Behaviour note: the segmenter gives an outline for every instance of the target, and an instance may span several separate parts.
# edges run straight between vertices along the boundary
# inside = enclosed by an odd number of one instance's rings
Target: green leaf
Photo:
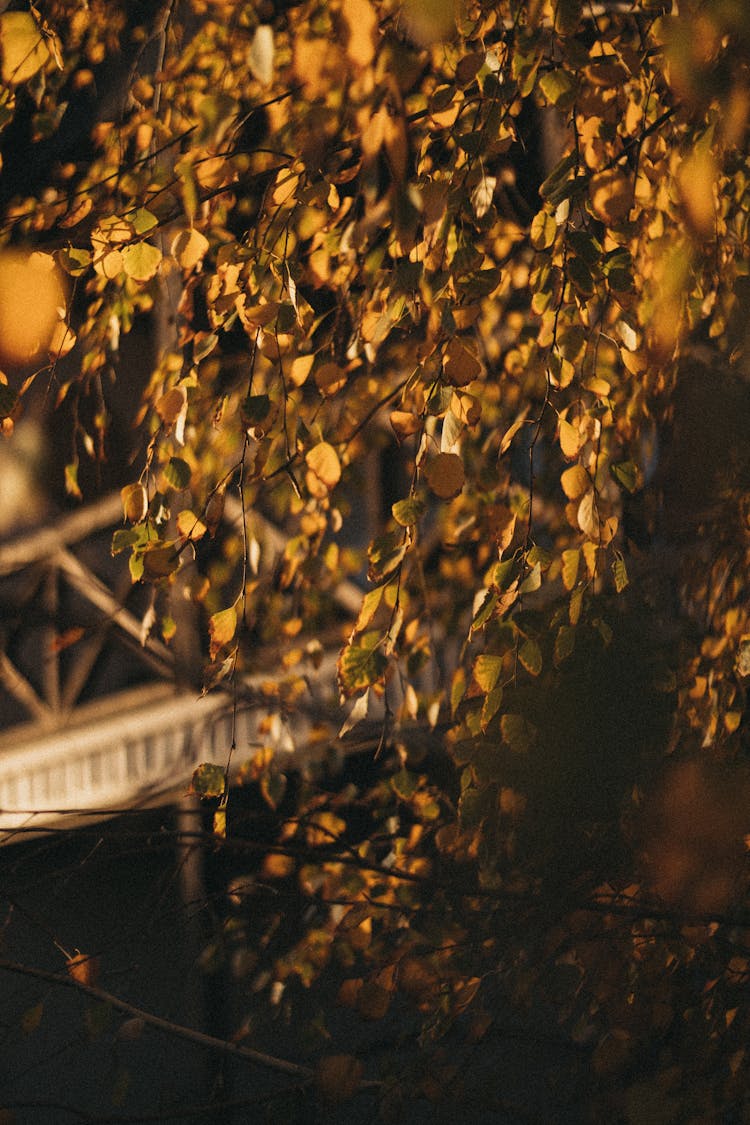
[[[191,783],[191,792],[203,799],[220,797],[224,794],[226,786],[226,772],[223,766],[213,763],[201,763],[193,773]]]
[[[562,69],[555,69],[542,75],[539,81],[539,86],[548,102],[562,110],[570,108],[575,100],[576,90],[576,83],[573,77],[566,71]]]
[[[534,592],[540,588],[542,583],[541,570],[540,562],[536,562],[520,587],[520,592],[523,594]]]
[[[83,275],[90,268],[93,258],[91,252],[87,250],[71,247],[61,249],[56,252],[56,259],[63,270],[71,276],[76,277]]]
[[[159,221],[155,215],[144,207],[138,207],[130,220],[136,234],[141,235],[157,226]]]
[[[576,631],[574,627],[570,625],[561,625],[556,636],[554,650],[554,661],[557,666],[569,657],[573,653],[575,645]]]
[[[111,548],[112,556],[130,547],[144,543],[147,532],[147,528],[145,524],[141,524],[133,527],[117,529],[113,534]]]
[[[617,593],[621,593],[628,584],[629,581],[625,561],[621,554],[618,551],[612,563],[612,570],[615,587]]]
[[[368,549],[369,565],[368,576],[371,582],[379,582],[398,568],[406,553],[403,531],[389,533],[378,537],[370,544]]]
[[[164,476],[171,487],[178,491],[183,491],[189,486],[192,475],[192,471],[189,464],[181,458],[172,457],[164,468]]]
[[[573,172],[577,163],[577,157],[575,152],[571,152],[561,159],[539,188],[539,193],[542,199],[549,199],[554,206],[564,198],[560,193],[570,181]]]
[[[130,278],[136,281],[145,282],[154,277],[162,259],[162,254],[160,248],[145,242],[139,242],[125,247],[122,252],[124,273]]]
[[[338,665],[338,676],[340,689],[346,698],[377,683],[382,677],[387,666],[387,660],[381,647],[374,647],[380,638],[372,634],[366,634],[361,643],[347,646],[340,655]]]
[[[415,525],[425,510],[425,502],[419,497],[414,496],[395,502],[392,506],[392,514],[397,523],[403,527],[410,527]]]
[[[179,566],[179,554],[173,541],[155,545],[145,550],[141,555],[143,567],[143,576],[150,581],[157,581],[167,577],[176,571]]]
[[[531,676],[538,676],[542,670],[543,662],[541,650],[538,644],[535,640],[528,638],[524,642],[519,649],[519,659]]]
[[[419,780],[418,775],[404,768],[403,768],[390,778],[390,784],[395,794],[403,800],[408,800],[413,796],[417,789]]]
[[[503,739],[515,753],[526,753],[533,747],[534,739],[536,732],[534,726],[530,723],[520,714],[507,713],[502,716],[500,726]]]
[[[610,465],[610,472],[612,476],[618,484],[631,494],[637,491],[641,485],[641,475],[638,467],[633,461],[626,461]]]
[[[538,212],[532,221],[530,229],[530,238],[534,248],[541,251],[552,246],[555,240],[558,228],[554,216],[548,212],[543,210]]]
[[[497,685],[487,695],[484,701],[481,714],[481,727],[484,732],[491,721],[497,713],[502,703],[504,691],[502,685]]]
[[[485,626],[491,619],[495,611],[498,600],[497,594],[491,590],[487,590],[486,594],[473,619],[471,629],[472,634]]]
[[[473,669],[473,676],[476,682],[485,693],[491,692],[495,686],[503,669],[503,657],[489,654],[481,654],[476,659]]]

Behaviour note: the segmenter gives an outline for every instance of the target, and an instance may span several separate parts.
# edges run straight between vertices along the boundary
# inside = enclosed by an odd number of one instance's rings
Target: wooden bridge
[[[119,495],[114,495],[0,547],[0,843],[20,839],[37,829],[66,828],[143,804],[168,803],[187,791],[192,771],[202,761],[226,762],[234,735],[237,766],[259,746],[271,746],[296,762],[331,744],[341,720],[336,701],[334,650],[304,670],[308,688],[300,704],[287,713],[273,687],[290,677],[283,668],[267,668],[258,676],[243,678],[236,692],[216,691],[201,695],[197,689],[177,686],[174,652],[147,632],[148,590],[132,585],[125,559],[110,556],[111,530],[123,521]],[[267,565],[273,566],[285,543],[283,533],[253,513],[253,524]],[[346,581],[336,589],[336,600],[348,617],[357,614],[361,592]],[[244,518],[238,501],[228,499],[225,518],[236,522]]]

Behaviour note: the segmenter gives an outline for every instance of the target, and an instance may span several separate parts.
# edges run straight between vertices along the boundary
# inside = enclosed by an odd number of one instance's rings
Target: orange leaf
[[[95,985],[97,979],[99,974],[99,958],[79,953],[67,959],[66,968],[68,973],[76,982],[86,985]]]

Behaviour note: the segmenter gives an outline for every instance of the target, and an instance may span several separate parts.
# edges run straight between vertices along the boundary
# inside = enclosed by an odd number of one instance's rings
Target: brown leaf
[[[465,485],[465,472],[461,457],[454,453],[440,453],[426,465],[425,474],[428,483],[433,492],[442,499],[452,499],[459,495]]]
[[[462,387],[468,384],[481,373],[481,364],[476,356],[458,340],[454,338],[449,343],[445,353],[443,370],[446,381],[455,386]]]
[[[323,1057],[318,1064],[316,1074],[316,1084],[318,1092],[325,1101],[333,1104],[337,1104],[348,1100],[354,1096],[359,1088],[364,1070],[362,1063],[353,1056],[344,1054]]]

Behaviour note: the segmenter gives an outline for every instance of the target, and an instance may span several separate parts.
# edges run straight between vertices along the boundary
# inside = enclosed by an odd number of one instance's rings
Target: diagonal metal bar
[[[144,654],[148,653],[162,675],[171,676],[173,669],[173,656],[165,646],[150,638],[141,645],[141,623],[119,603],[116,597],[99,578],[66,549],[61,549],[56,554],[55,561],[65,578],[82,596],[103,613],[126,634],[135,640],[142,647]]]
[[[26,708],[30,715],[38,719],[46,726],[54,726],[55,716],[55,711],[39,697],[34,688],[15,666],[6,653],[0,651],[0,679],[12,695]]]

